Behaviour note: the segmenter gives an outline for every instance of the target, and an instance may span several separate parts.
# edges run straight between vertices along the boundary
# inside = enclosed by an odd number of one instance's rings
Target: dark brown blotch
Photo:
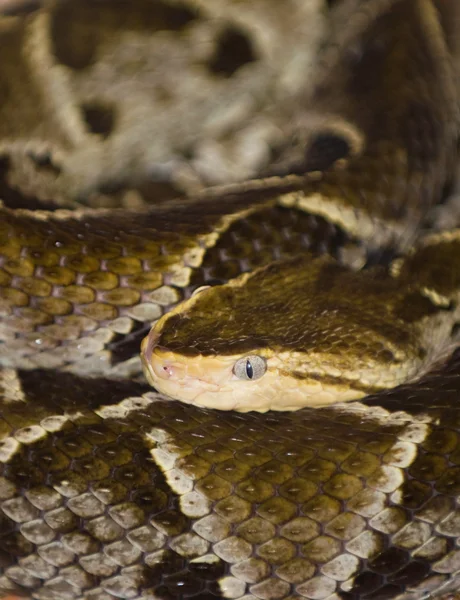
[[[257,57],[249,36],[242,31],[233,27],[229,27],[222,31],[218,39],[214,55],[208,65],[211,72],[224,77],[230,77],[240,68],[246,64],[256,61]]]
[[[115,126],[116,116],[114,107],[102,102],[98,103],[95,102],[91,103],[82,104],[81,107],[83,118],[90,132],[99,135],[104,138],[108,138],[113,131]]]

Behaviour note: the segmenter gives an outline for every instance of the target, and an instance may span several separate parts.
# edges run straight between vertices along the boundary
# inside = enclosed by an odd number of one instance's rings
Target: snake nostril
[[[174,374],[174,369],[168,362],[164,363],[162,359],[156,356],[154,352],[151,356],[150,364],[153,370],[157,377],[163,380],[170,379]]]
[[[170,365],[166,364],[168,365],[164,365],[162,368],[164,375],[167,379],[171,378],[174,374],[174,368]]]

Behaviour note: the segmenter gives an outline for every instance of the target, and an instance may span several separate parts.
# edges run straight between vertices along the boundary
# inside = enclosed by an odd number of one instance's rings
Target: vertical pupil
[[[253,377],[253,368],[251,363],[248,359],[246,362],[246,374],[249,379],[252,379]]]

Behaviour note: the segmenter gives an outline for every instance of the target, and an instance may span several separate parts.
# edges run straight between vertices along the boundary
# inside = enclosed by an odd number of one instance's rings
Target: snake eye
[[[233,372],[238,379],[245,380],[256,380],[263,376],[266,371],[266,363],[265,359],[257,355],[253,355],[239,359],[233,367]]]

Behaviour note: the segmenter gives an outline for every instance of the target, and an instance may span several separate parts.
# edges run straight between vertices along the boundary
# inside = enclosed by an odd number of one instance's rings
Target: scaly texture
[[[104,144],[100,139],[89,141],[74,101],[85,88],[84,77],[55,78],[56,70],[31,66],[31,40],[41,44],[35,58],[50,57],[43,25],[73,11],[78,3],[51,4],[24,19],[14,18],[0,69],[11,94],[0,110],[18,111],[16,121],[3,112],[2,127],[13,133],[1,182],[9,208],[1,208],[1,284],[0,475],[0,594],[18,594],[35,600],[196,599],[326,600],[419,599],[459,590],[460,490],[458,396],[460,389],[459,353],[419,381],[351,404],[279,414],[245,414],[205,410],[166,400],[142,382],[121,377],[139,375],[138,344],[153,320],[203,284],[226,280],[274,259],[298,254],[302,249],[331,254],[348,265],[386,260],[388,254],[405,251],[417,233],[426,211],[442,199],[443,189],[451,181],[457,156],[458,106],[452,62],[435,8],[431,0],[347,0],[331,3],[331,33],[323,53],[321,75],[305,108],[305,120],[297,146],[286,141],[266,167],[281,176],[217,189],[203,195],[136,211],[32,211],[16,209],[33,204],[17,190],[68,203],[111,180],[113,172],[90,158],[72,181],[69,157]],[[108,27],[143,25],[136,8],[120,17],[120,4],[100,4],[98,12],[109,11]],[[86,70],[85,51],[95,45],[79,43],[71,20],[63,19],[68,42]],[[140,155],[127,144],[122,153],[123,166]],[[149,147],[150,130],[140,121],[142,148]],[[229,11],[235,16],[243,4],[229,2]],[[129,35],[121,28],[118,53]],[[224,3],[213,1],[206,10],[219,10]],[[444,2],[444,22],[454,28]],[[288,51],[289,37],[279,36]],[[156,3],[167,13],[170,3]],[[67,192],[61,182],[75,182]],[[130,78],[120,73],[120,86]]]
[[[412,249],[406,258],[399,258],[386,269],[381,267],[355,272],[330,257],[315,258],[309,253],[289,259],[278,261],[233,279],[226,284],[202,289],[159,320],[142,343],[141,354],[146,377],[155,388],[173,398],[204,407],[239,411],[296,410],[305,406],[316,407],[357,398],[410,381],[414,381],[446,357],[458,343],[460,285],[460,229],[424,239],[421,247]]]

